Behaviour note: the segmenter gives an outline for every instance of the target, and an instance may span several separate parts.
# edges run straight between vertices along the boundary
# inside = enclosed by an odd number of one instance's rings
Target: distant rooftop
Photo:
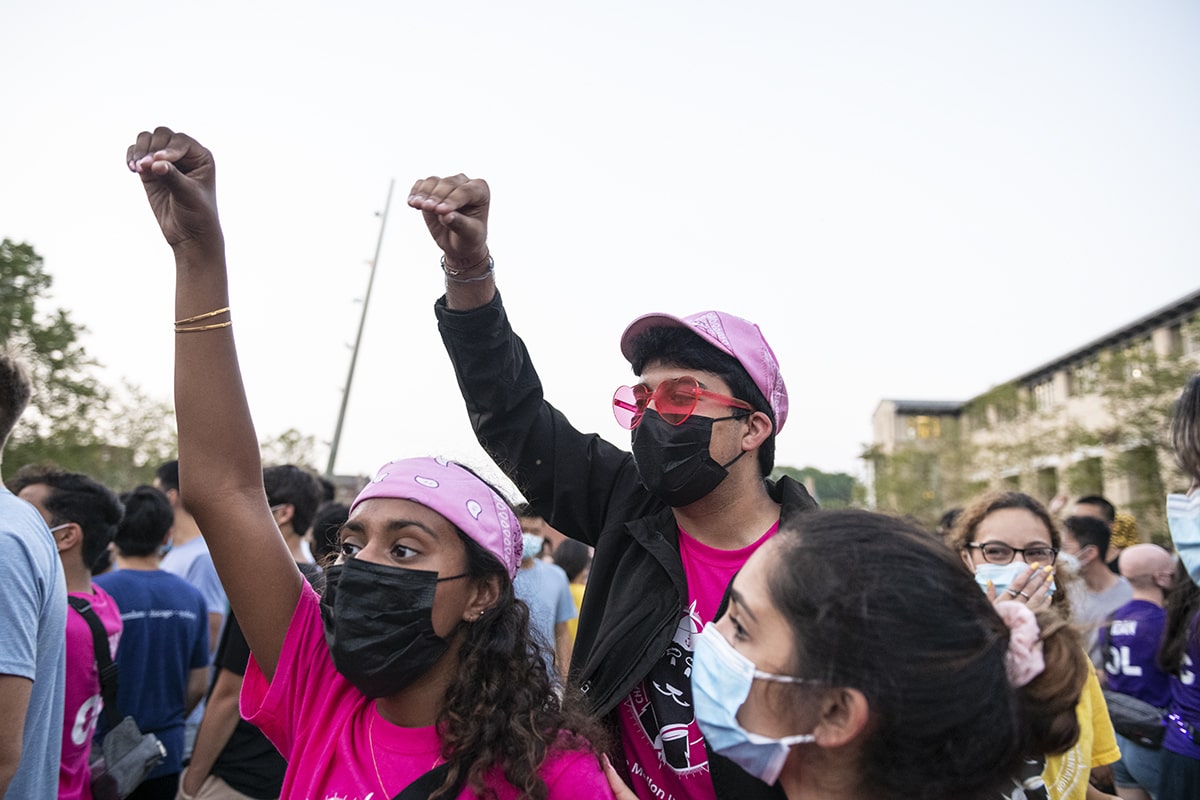
[[[1113,330],[1088,343],[1022,374],[1011,381],[1018,383],[1032,383],[1072,364],[1083,360],[1101,351],[1150,332],[1157,328],[1183,321],[1200,309],[1200,288],[1127,324]],[[968,401],[926,400],[907,400],[888,398],[883,401],[895,403],[897,413],[913,415],[955,415],[961,412]]]
[[[905,400],[888,398],[887,401],[895,404],[897,413],[905,414],[930,415],[956,414],[960,412],[965,404],[963,401],[935,400]]]
[[[1200,309],[1200,288],[1168,304],[1046,363],[1015,378],[1015,382],[1028,383],[1089,357],[1100,351],[1150,332],[1159,327],[1183,321],[1191,314]]]

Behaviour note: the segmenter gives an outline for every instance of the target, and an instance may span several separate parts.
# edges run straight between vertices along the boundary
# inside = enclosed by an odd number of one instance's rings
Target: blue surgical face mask
[[[986,592],[989,580],[995,587],[997,598],[1006,591],[1013,581],[1027,571],[1029,565],[1021,561],[1014,560],[1008,564],[1001,565],[986,562],[975,565],[975,579],[978,585]],[[1048,596],[1052,596],[1055,589],[1053,582],[1048,592]],[[1066,554],[1059,554],[1058,559],[1064,558]]]
[[[1023,562],[1014,560],[1008,564],[979,563],[975,565],[975,579],[978,585],[986,592],[989,581],[994,585],[998,597],[1010,586],[1012,582],[1024,572],[1028,566]]]
[[[525,560],[536,558],[540,553],[544,544],[544,537],[537,536],[532,534],[523,533],[523,546],[522,559]]]
[[[696,719],[711,749],[738,764],[743,770],[770,785],[776,782],[793,745],[815,741],[812,734],[789,736],[777,739],[747,731],[737,720],[737,713],[748,696],[754,680],[758,679],[789,683],[807,683],[805,679],[772,674],[758,670],[753,662],[735,650],[712,623],[701,631],[696,640],[692,678],[693,700]]]
[[[1200,583],[1200,491],[1191,495],[1169,494],[1167,500],[1167,518],[1169,531],[1177,554],[1187,570],[1193,582]]]

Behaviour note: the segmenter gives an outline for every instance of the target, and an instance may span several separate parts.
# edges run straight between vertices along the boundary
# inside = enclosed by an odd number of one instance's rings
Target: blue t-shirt
[[[556,647],[555,629],[556,625],[575,618],[577,614],[566,573],[559,566],[534,559],[531,567],[519,569],[514,580],[514,591],[517,597],[529,606],[531,632],[543,650],[552,679],[558,674],[553,667]]]
[[[25,717],[20,764],[8,788],[7,797],[46,800],[57,797],[64,710],[67,595],[64,575],[54,540],[38,510],[0,485],[0,674],[18,676],[33,681]]]
[[[167,750],[167,758],[148,777],[155,777],[181,772],[184,745],[185,701],[190,670],[209,665],[207,606],[200,592],[182,578],[160,570],[150,571],[125,569],[97,576],[94,581],[113,597],[121,611],[123,630],[116,660],[119,673],[118,705],[122,714],[133,716],[142,732],[155,732]],[[100,740],[107,731],[106,720],[101,717],[95,736]]]
[[[1166,611],[1161,607],[1146,600],[1132,600],[1115,611],[1108,626],[1102,633],[1104,668],[1107,674],[1108,686],[1111,690],[1136,697],[1159,708],[1165,708],[1170,698],[1169,676],[1160,669],[1157,662],[1157,655],[1166,625]]]

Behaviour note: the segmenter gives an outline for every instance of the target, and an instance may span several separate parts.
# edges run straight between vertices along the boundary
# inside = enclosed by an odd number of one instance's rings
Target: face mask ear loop
[[[726,463],[721,465],[722,469],[727,469],[735,463],[750,451],[743,450],[736,456],[732,459]]]

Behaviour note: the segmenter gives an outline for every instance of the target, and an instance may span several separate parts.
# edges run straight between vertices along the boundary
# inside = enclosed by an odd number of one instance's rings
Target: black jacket
[[[441,336],[452,361],[474,431],[482,447],[525,496],[532,510],[561,532],[595,547],[572,657],[571,674],[596,714],[608,716],[642,679],[670,644],[688,596],[677,536],[677,528],[671,509],[642,486],[631,454],[593,434],[583,434],[543,398],[542,386],[523,342],[512,331],[498,293],[490,304],[467,312],[450,311],[442,298],[435,306]],[[781,798],[783,794],[752,778],[717,755],[709,760],[718,798]],[[782,504],[781,519],[817,505],[802,485],[786,477],[768,488],[772,497]]]

